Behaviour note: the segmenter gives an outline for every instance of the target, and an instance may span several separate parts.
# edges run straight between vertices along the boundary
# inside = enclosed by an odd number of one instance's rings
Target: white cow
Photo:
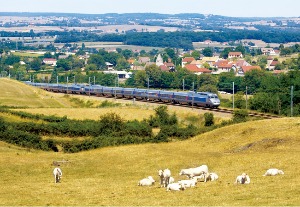
[[[218,179],[218,175],[217,174],[212,172],[213,173],[205,173],[199,176],[194,176],[193,178],[198,180],[196,181],[201,181],[205,182],[210,181],[214,181]]]
[[[55,183],[61,182],[60,181],[60,180],[62,176],[62,171],[59,167],[55,167],[57,168],[54,168],[53,173],[55,181]]]
[[[269,168],[263,176],[274,176],[279,174],[283,174],[285,173],[281,170],[274,168],[270,169]]]
[[[152,176],[148,176],[148,177],[143,179],[138,182],[138,186],[150,186],[154,184],[155,182],[155,181]]]
[[[159,169],[158,174],[160,178],[160,183],[161,187],[167,187],[168,185],[169,183],[170,185],[171,171],[168,169],[164,169],[166,170],[160,170]],[[172,181],[173,183],[174,181],[174,177]]]
[[[185,190],[185,186],[179,183],[171,183],[173,184],[168,184],[167,189],[166,187],[166,191],[172,191],[170,190],[176,191]]]
[[[188,180],[182,180],[178,181],[178,183],[187,188],[190,187],[195,187],[197,182],[197,179],[193,179],[195,178]]]
[[[207,174],[208,173],[208,169],[207,165],[201,165],[201,166],[194,168],[182,169],[179,174],[180,175],[186,175],[190,178],[193,178],[195,176],[199,176],[203,174]]]
[[[250,178],[246,173],[242,173],[242,175],[237,176],[235,183],[236,184],[249,184],[250,182]]]
[[[215,181],[219,178],[217,174],[212,172],[210,173],[207,174],[209,175],[205,176],[205,181],[203,182],[211,181]]]

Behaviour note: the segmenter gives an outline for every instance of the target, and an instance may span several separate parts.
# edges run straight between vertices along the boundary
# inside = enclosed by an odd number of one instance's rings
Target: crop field
[[[46,152],[18,147],[0,141],[0,174],[1,178],[0,193],[0,205],[5,206],[300,206],[300,200],[300,157],[300,118],[278,118],[278,119],[254,121],[227,126],[192,138],[184,141],[173,141],[168,143],[129,145],[114,147],[109,147],[72,154],[60,152]],[[8,86],[14,83],[14,95],[8,93],[0,96],[0,105],[8,105],[22,101],[19,107],[28,105],[28,110],[37,110],[33,113],[45,113],[52,110],[59,110],[51,113],[61,114],[63,110],[71,110],[70,114],[77,114],[76,109],[83,110],[61,94],[51,94],[43,91],[34,93],[32,88],[8,79],[0,79],[0,87],[7,90]],[[180,169],[198,166],[204,164],[208,165],[210,171],[219,174],[219,180],[212,182],[199,182],[195,188],[188,188],[184,191],[176,192],[167,192],[165,188],[161,188],[159,184],[158,169],[170,168],[175,181],[187,178],[179,175]],[[63,161],[60,166],[63,172],[62,182],[55,184],[52,172],[54,168],[53,161]],[[247,185],[238,185],[234,184],[236,176],[245,172],[251,177],[251,183]],[[152,187],[142,187],[137,185],[138,181],[148,176],[153,176],[156,182]],[[262,176],[268,168],[278,168],[284,171],[284,175],[269,177]],[[149,107],[142,110],[131,111],[129,106],[127,116],[134,113],[142,117],[147,117],[152,113]],[[23,92],[31,101],[26,102],[24,97],[20,97]],[[59,103],[61,107],[51,107]],[[189,114],[194,112],[187,111],[184,113]],[[93,116],[86,112],[86,116]],[[44,101],[49,95],[50,98]]]

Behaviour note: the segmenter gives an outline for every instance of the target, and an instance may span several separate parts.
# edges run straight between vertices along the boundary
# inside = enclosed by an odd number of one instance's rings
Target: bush
[[[5,123],[4,119],[0,117],[0,132],[4,132],[6,129],[7,128]]]
[[[246,122],[249,115],[247,110],[235,110],[233,116],[233,122],[239,123],[240,122]]]
[[[205,120],[205,124],[203,125],[207,126],[211,126],[214,125],[214,115],[211,113],[205,113],[204,116]]]

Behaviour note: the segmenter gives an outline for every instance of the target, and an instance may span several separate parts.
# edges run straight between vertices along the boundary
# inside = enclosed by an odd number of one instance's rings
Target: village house
[[[220,60],[216,62],[212,65],[217,69],[212,73],[215,74],[219,74],[223,72],[230,72],[232,70],[236,71],[236,66],[232,63],[234,62],[230,62],[227,60]]]
[[[138,62],[140,64],[145,64],[149,62],[150,62],[150,57],[139,57]]]
[[[182,59],[182,68],[185,67],[186,64],[190,63],[196,59],[193,57],[186,57]]]
[[[196,66],[198,65],[192,64],[187,64],[185,67],[187,70],[197,75],[199,75],[205,73],[211,73],[212,71],[206,68],[200,68]]]
[[[113,66],[114,65],[108,62],[105,62],[106,66],[106,69],[109,70],[114,70]]]
[[[280,64],[280,62],[275,60],[273,60],[270,64],[269,66],[268,64],[268,69],[271,70],[275,70],[276,65],[279,64]]]
[[[250,66],[252,65],[247,62],[248,61],[242,60],[238,60],[234,63],[233,63],[236,67],[238,69],[244,66]]]
[[[49,65],[56,66],[57,60],[53,58],[44,58],[43,61],[44,64]]]
[[[212,67],[213,67],[215,62],[217,62],[220,58],[217,56],[213,56],[215,57],[203,57],[202,60],[203,64],[205,62],[209,64],[211,68]]]
[[[237,76],[244,76],[246,72],[253,70],[261,70],[260,66],[242,66],[241,68],[237,69],[236,77]]]
[[[243,56],[241,52],[229,52],[228,57],[229,59],[234,58],[243,58]]]
[[[261,48],[261,51],[263,55],[272,56],[279,56],[280,52],[279,50],[275,50],[272,48]]]

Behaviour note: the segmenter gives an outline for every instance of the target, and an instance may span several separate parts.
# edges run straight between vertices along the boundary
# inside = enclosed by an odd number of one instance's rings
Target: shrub
[[[4,122],[3,118],[0,117],[0,132],[1,132],[5,131],[7,127],[6,128],[5,120]]]
[[[98,108],[113,107],[119,106],[122,104],[118,103],[114,103],[107,100],[106,100],[102,102],[101,103],[101,104],[96,107]]]
[[[214,125],[214,117],[213,113],[205,113],[204,116],[205,120],[205,124],[203,125],[207,126],[211,126]]]
[[[247,120],[247,119],[249,115],[247,110],[235,110],[233,116],[233,121],[237,123],[242,122],[248,121]]]

